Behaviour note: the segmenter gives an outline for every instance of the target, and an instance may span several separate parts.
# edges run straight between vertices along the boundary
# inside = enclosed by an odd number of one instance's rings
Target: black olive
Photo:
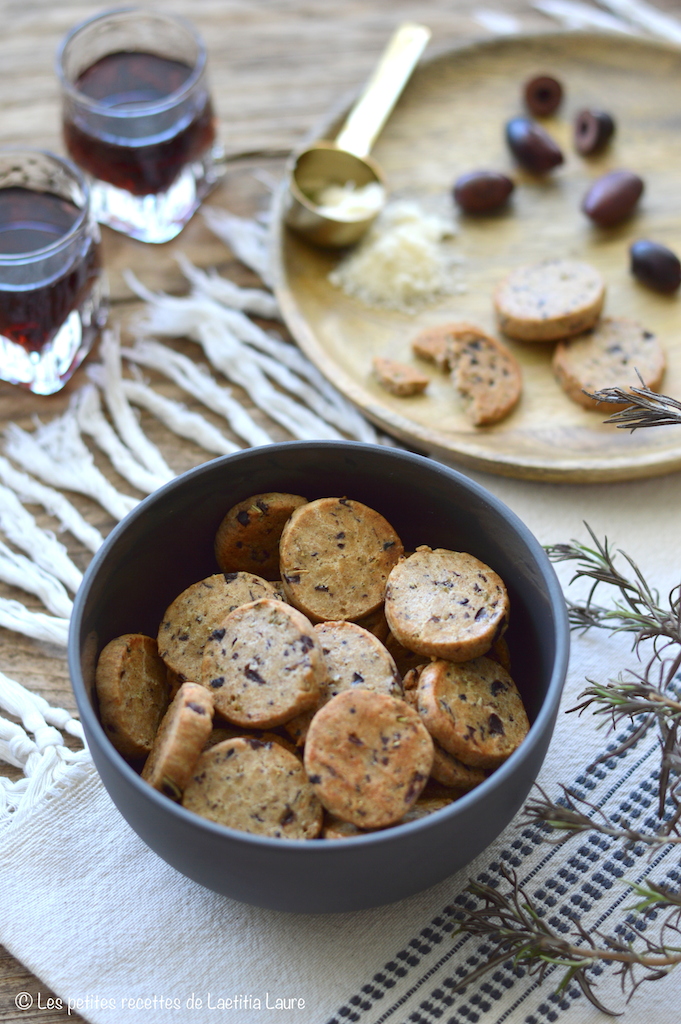
[[[526,83],[524,90],[524,98],[528,109],[535,116],[550,116],[559,106],[563,97],[563,88],[558,80],[548,75],[541,75],[533,78]]]
[[[510,178],[499,172],[484,170],[478,170],[463,175],[457,179],[454,186],[453,193],[456,203],[467,213],[483,213],[497,209],[505,203],[514,189],[514,183]]]
[[[595,222],[602,227],[610,227],[626,219],[633,211],[644,189],[644,184],[641,178],[634,173],[624,170],[616,170],[606,174],[594,182],[584,198],[581,209]]]
[[[508,144],[512,152],[522,167],[531,173],[540,174],[545,173],[564,162],[563,154],[557,144],[544,129],[529,118],[519,116],[508,121],[506,127],[506,136]]]
[[[631,270],[635,277],[642,283],[655,290],[665,293],[670,293],[676,290],[681,283],[681,262],[674,252],[659,243],[646,240],[637,240],[630,246]]]
[[[584,109],[577,114],[574,121],[574,141],[575,149],[582,155],[590,155],[601,151],[606,145],[614,133],[615,125],[613,118],[605,111],[593,109]]]

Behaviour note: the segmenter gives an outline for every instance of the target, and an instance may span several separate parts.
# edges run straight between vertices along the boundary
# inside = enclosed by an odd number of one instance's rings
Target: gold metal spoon
[[[351,111],[335,141],[320,140],[294,157],[289,170],[289,188],[284,203],[284,221],[296,232],[317,245],[334,248],[346,246],[358,240],[372,224],[384,204],[387,190],[383,173],[369,153],[430,38],[430,29],[417,24],[405,23],[396,30],[363,93]],[[331,205],[323,199],[334,186],[343,190],[352,208]],[[367,193],[364,186],[378,186]]]

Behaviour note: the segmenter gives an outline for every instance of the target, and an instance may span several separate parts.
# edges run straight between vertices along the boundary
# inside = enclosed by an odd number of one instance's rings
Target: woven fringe
[[[129,274],[128,280],[147,305],[142,323],[137,323],[135,346],[122,349],[117,331],[104,331],[100,346],[101,362],[87,365],[88,382],[75,392],[67,412],[29,432],[12,423],[6,428],[5,457],[0,456],[0,527],[12,544],[27,554],[20,555],[0,539],[0,579],[38,597],[51,614],[31,610],[18,601],[0,598],[0,626],[63,649],[67,641],[72,602],[66,588],[75,593],[83,577],[59,541],[40,527],[22,503],[38,503],[91,552],[96,552],[104,540],[61,491],[83,494],[119,521],[138,504],[138,498],[121,492],[98,470],[84,434],[105,454],[118,474],[140,493],[150,493],[176,475],[156,447],[143,432],[134,405],[148,410],[172,432],[193,441],[210,454],[227,454],[241,448],[204,417],[161,395],[141,378],[140,366],[160,372],[224,419],[230,430],[247,446],[271,444],[273,437],[208,369],[148,335],[195,339],[214,371],[245,390],[256,407],[298,439],[349,438],[388,443],[291,343],[253,322],[247,314],[273,320],[281,319],[276,300],[268,289],[242,288],[212,272],[202,271],[181,255],[178,261],[191,286],[190,294],[183,298],[152,293]],[[0,672],[0,708],[22,723],[0,716],[0,760],[23,770],[24,778],[12,781],[0,775],[0,830],[28,814],[38,803],[84,777],[92,768],[87,750],[72,751],[64,744],[64,731],[83,740],[82,727],[74,718]],[[202,211],[208,225],[230,246],[235,256],[259,274],[266,286],[270,283],[268,227],[207,207]]]
[[[14,680],[0,672],[0,709],[20,720],[21,725],[0,715],[0,760],[23,770],[25,778],[13,781],[0,776],[0,829],[9,823],[22,820],[58,784],[74,781],[73,768],[82,770],[91,760],[88,750],[84,747],[84,737],[81,724],[64,709],[51,706],[45,699],[33,693]],[[83,750],[72,751],[64,745],[64,732],[76,737],[83,745]]]

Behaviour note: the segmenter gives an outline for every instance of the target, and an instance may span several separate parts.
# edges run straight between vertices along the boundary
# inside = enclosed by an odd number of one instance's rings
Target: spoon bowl
[[[387,119],[430,38],[430,30],[424,26],[407,23],[399,27],[391,39],[378,65],[361,96],[353,108],[335,141],[319,141],[295,156],[288,168],[288,191],[284,204],[284,218],[287,225],[314,244],[330,248],[346,247],[359,240],[380,213],[387,195],[386,181],[380,167],[369,155],[371,148]],[[341,198],[351,203],[339,203],[337,210],[320,199],[328,189],[335,187],[341,190]],[[373,184],[381,186],[377,201],[367,202],[362,192],[365,186]]]
[[[345,217],[328,215],[322,212],[323,208],[310,197],[320,195],[330,184],[345,188],[350,182],[355,190],[376,183],[386,190],[385,178],[378,164],[368,156],[360,157],[346,150],[339,149],[337,143],[320,141],[297,156],[290,174],[289,193],[289,204],[286,215],[286,221],[292,228],[315,244],[325,247],[339,248],[350,245],[359,240],[375,220],[382,207],[367,208],[366,214]]]

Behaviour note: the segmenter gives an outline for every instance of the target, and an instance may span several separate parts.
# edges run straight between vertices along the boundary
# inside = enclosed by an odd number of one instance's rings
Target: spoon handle
[[[426,26],[406,22],[396,30],[361,96],[351,111],[336,140],[336,147],[360,157],[367,156],[394,106],[431,36],[431,31]]]

